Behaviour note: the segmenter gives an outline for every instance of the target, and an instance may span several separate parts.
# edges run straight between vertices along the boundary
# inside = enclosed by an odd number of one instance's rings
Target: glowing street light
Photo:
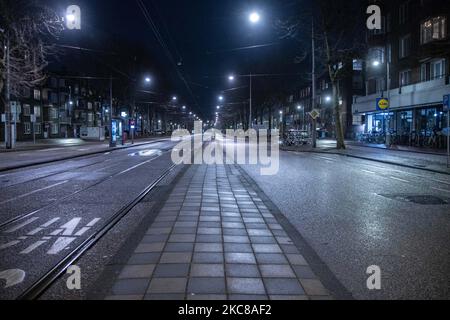
[[[234,81],[235,79],[234,75],[231,75],[228,77],[229,81]]]
[[[250,13],[249,17],[249,21],[253,24],[255,24],[259,22],[261,18],[260,14],[257,12],[254,12]]]
[[[326,102],[330,102],[331,101],[331,97],[330,96],[326,96],[325,99]]]
[[[375,68],[376,67],[380,66],[380,61],[376,60],[372,62],[372,64]]]
[[[177,101],[177,97],[175,96],[173,96],[172,99],[173,101]]]
[[[218,106],[216,107],[217,109],[218,110],[222,107]]]
[[[224,97],[223,96],[219,96],[218,99],[219,101],[223,101],[224,99]]]
[[[151,78],[150,77],[146,77],[145,80],[145,81],[147,84],[151,82]]]

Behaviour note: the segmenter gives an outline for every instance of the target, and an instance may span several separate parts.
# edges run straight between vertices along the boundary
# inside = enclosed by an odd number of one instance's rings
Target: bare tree
[[[279,21],[277,25],[283,38],[290,38],[299,43],[299,53],[296,60],[302,61],[307,57],[308,51],[308,45],[311,40],[309,33],[311,26],[311,20],[314,19],[316,47],[315,53],[318,59],[317,60],[319,73],[326,70],[329,76],[332,86],[336,136],[338,149],[346,149],[345,145],[340,102],[340,82],[344,77],[349,76],[349,65],[363,48],[363,36],[365,33],[364,12],[365,14],[364,2],[357,0],[319,0],[311,2],[311,11],[302,13],[288,19]]]
[[[30,89],[41,84],[46,78],[45,70],[49,62],[49,58],[56,54],[57,50],[53,44],[64,28],[62,18],[46,7],[34,1],[24,0],[0,0],[0,28],[3,34],[3,44],[0,50],[0,92],[4,91],[7,78],[9,78],[9,92],[12,96],[21,97],[25,90],[23,89]]]

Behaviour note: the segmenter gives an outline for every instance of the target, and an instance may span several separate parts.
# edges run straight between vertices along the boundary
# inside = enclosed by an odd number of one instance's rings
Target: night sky
[[[119,37],[146,47],[151,54],[148,58],[153,66],[152,75],[155,81],[154,89],[169,95],[176,94],[181,98],[180,103],[185,104],[204,117],[212,118],[217,102],[217,96],[224,90],[238,86],[248,86],[248,79],[240,78],[231,86],[227,79],[228,74],[271,73],[300,73],[306,70],[308,60],[301,64],[294,64],[295,55],[300,49],[295,41],[281,39],[279,31],[275,26],[276,19],[284,19],[294,14],[300,9],[298,0],[268,0],[254,1],[232,0],[197,0],[193,1],[179,0],[142,0],[169,50],[172,58],[169,58],[157,40],[136,0],[95,0],[59,1],[53,0],[48,2],[57,10],[63,12],[67,5],[77,3],[82,9],[83,29],[78,36],[101,49],[103,39],[110,37]],[[301,77],[266,78],[259,89],[275,86],[287,86],[301,83]],[[258,10],[262,16],[260,25],[251,25],[248,20],[248,14],[253,10]],[[248,92],[245,88],[233,92],[234,96],[228,99],[239,101],[248,97]],[[245,50],[235,49],[262,44],[273,44],[267,47]],[[158,79],[165,79],[168,85],[158,87]],[[189,85],[190,91],[180,76],[180,72]],[[258,90],[258,80],[255,81],[255,94]]]

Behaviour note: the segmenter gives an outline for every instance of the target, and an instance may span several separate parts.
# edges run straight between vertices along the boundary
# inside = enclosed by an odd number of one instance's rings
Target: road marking
[[[141,166],[151,162],[157,158],[153,158],[153,159],[148,160],[144,162],[134,166],[119,173],[118,175],[121,175],[128,172],[133,170]]]
[[[440,189],[442,188],[439,188],[433,187],[431,188],[436,190],[445,192],[450,193],[450,190]]]
[[[412,183],[410,181],[399,178],[392,176],[390,176],[390,178],[395,180],[407,183]]]
[[[0,279],[2,279],[6,281],[6,283],[4,289],[17,285],[23,282],[25,278],[26,274],[23,270],[19,269],[9,269],[11,270],[7,270],[0,272]]]
[[[68,182],[68,180],[67,180],[39,189],[33,191],[10,199],[2,202],[0,202],[0,204],[4,204],[10,202],[26,197],[42,191],[47,190],[60,185],[64,184]]]
[[[39,247],[47,242],[47,240],[39,240],[41,241],[37,241],[19,253],[22,254],[28,254],[35,250],[35,249]]]
[[[430,179],[436,182],[445,184],[450,185],[450,183],[449,182],[445,182],[441,180]]]
[[[20,243],[21,242],[17,240],[13,240],[15,241],[12,241],[8,243],[1,245],[0,246],[0,250],[3,250],[16,245]]]
[[[67,248],[76,238],[74,237],[60,237],[60,239],[59,237],[48,252],[47,250],[47,254],[51,255],[55,255],[59,253],[63,250]]]
[[[29,233],[27,234],[30,235],[34,235],[42,231],[46,228],[47,228],[56,222],[60,220],[59,216],[58,218],[56,218],[52,219],[43,225],[35,229]]]
[[[38,217],[34,217],[32,218],[27,220],[23,223],[6,231],[5,233],[11,233],[16,231],[32,223],[38,219],[40,218]]]

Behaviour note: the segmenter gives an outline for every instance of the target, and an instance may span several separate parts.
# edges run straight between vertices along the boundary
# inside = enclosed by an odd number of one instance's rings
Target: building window
[[[411,35],[407,35],[405,36],[400,38],[399,47],[399,58],[404,58],[410,55],[411,47]]]
[[[31,123],[27,122],[25,122],[24,125],[24,134],[27,135],[31,134]]]
[[[41,107],[39,106],[35,106],[34,109],[34,115],[37,117],[35,118],[40,118],[41,116]]]
[[[30,116],[31,111],[30,106],[31,105],[24,104],[23,107],[23,115],[26,116]]]
[[[356,71],[362,71],[363,67],[363,63],[361,59],[354,59],[353,62],[353,70]]]
[[[421,24],[421,44],[425,44],[435,40],[441,40],[446,38],[447,25],[447,21],[446,17],[439,16],[430,19],[426,21]]]
[[[431,78],[432,80],[437,79],[443,78],[445,75],[445,59],[440,59],[438,60],[432,61],[430,64]]]
[[[430,80],[430,74],[428,70],[428,63],[425,63],[421,64],[421,82],[425,82]]]
[[[37,134],[41,134],[42,130],[42,126],[41,123],[35,123],[34,125],[35,133]]]
[[[58,123],[52,123],[51,126],[51,134],[53,135],[58,134],[59,130],[59,126]]]
[[[404,24],[408,21],[409,17],[409,1],[407,1],[400,5],[399,10],[399,25]]]
[[[55,108],[50,108],[50,119],[58,119],[58,110]]]
[[[411,70],[404,70],[399,73],[399,80],[400,86],[406,86],[410,84],[411,84]]]
[[[40,100],[41,94],[40,90],[36,89],[34,91],[34,99],[36,100]]]

